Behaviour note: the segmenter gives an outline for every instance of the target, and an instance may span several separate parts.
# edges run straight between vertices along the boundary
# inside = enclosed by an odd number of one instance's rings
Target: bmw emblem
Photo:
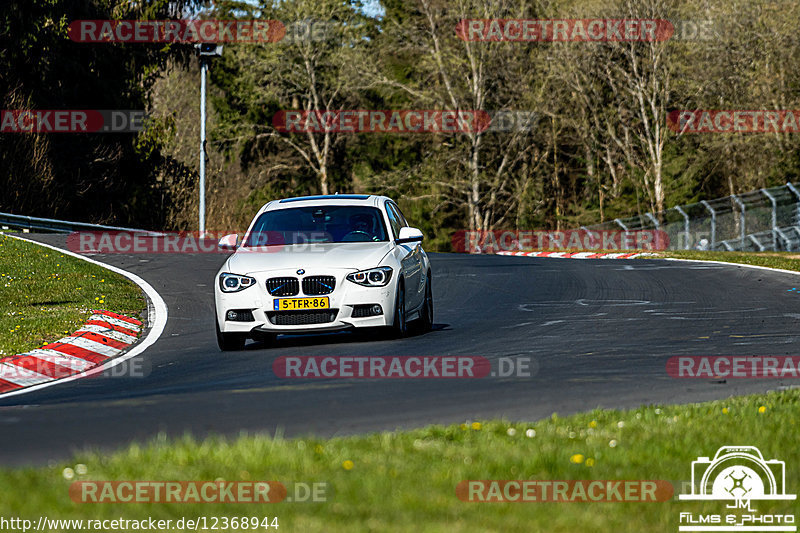
[[[303,275],[305,272],[305,270],[303,269],[298,269],[296,273],[299,275]]]

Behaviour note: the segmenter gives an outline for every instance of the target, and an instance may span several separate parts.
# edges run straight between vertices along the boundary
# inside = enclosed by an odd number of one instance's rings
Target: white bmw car
[[[256,215],[240,244],[237,234],[224,236],[218,243],[221,248],[235,250],[219,270],[214,284],[218,344],[222,351],[242,349],[248,337],[269,343],[278,334],[312,333],[354,328],[388,326],[399,336],[405,335],[412,320],[423,331],[431,330],[433,323],[433,305],[430,262],[421,245],[423,238],[421,230],[410,227],[397,205],[385,196],[342,194],[291,198],[269,202]]]

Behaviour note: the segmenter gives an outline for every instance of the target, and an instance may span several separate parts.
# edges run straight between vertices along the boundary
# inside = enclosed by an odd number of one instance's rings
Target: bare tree
[[[508,1],[457,0],[451,3],[438,0],[419,0],[414,6],[418,14],[415,24],[390,20],[385,21],[385,32],[399,51],[417,58],[415,75],[409,79],[398,79],[387,74],[388,69],[367,65],[361,70],[368,87],[384,87],[400,91],[419,108],[479,111],[513,109],[523,101],[519,95],[533,84],[530,65],[526,64],[527,47],[514,43],[502,44],[470,41],[458,38],[456,29],[460,20],[497,18],[522,14],[523,9]],[[446,182],[439,182],[446,194],[457,197],[467,208],[468,227],[472,230],[487,230],[508,219],[518,198],[514,193],[515,167],[522,165],[528,151],[534,149],[527,130],[520,130],[497,133],[480,129],[466,129],[441,144],[445,152],[438,154],[450,169],[457,165],[448,175]]]
[[[285,22],[289,32],[282,41],[256,46],[245,46],[233,48],[247,107],[280,110],[301,110],[307,113],[321,113],[328,110],[345,109],[360,99],[355,92],[356,80],[351,76],[350,64],[364,59],[361,49],[364,43],[365,18],[347,3],[334,0],[300,0],[269,5],[259,13],[264,18],[276,18]],[[223,137],[234,139],[244,136],[260,140],[272,140],[289,148],[316,177],[320,192],[327,195],[331,190],[331,160],[335,145],[343,140],[343,135],[328,128],[318,132],[307,127],[303,132],[286,133],[267,121],[259,123],[236,121]]]

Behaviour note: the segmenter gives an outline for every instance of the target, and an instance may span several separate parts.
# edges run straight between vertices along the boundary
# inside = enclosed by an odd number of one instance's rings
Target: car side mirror
[[[397,243],[400,244],[412,242],[422,242],[424,237],[422,232],[419,229],[411,227],[402,227],[396,240]]]
[[[221,238],[218,242],[218,247],[222,249],[232,250],[236,250],[238,247],[238,234],[228,234]]]

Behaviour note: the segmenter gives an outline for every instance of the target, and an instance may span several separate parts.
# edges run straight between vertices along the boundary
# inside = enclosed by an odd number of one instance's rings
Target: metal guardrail
[[[587,227],[591,231],[612,230],[636,231],[641,230],[662,230],[669,236],[669,249],[697,249],[731,251],[739,250],[752,251],[778,250],[793,251],[800,250],[800,184],[790,183],[783,186],[757,190],[708,201],[674,207],[660,213],[649,213],[629,218],[619,219]]]
[[[146,230],[129,228],[68,221],[11,214],[9,213],[0,213],[0,226],[4,226],[32,230],[39,230],[60,233],[71,233],[77,231],[121,231],[143,233],[153,236],[163,235],[163,233]]]

